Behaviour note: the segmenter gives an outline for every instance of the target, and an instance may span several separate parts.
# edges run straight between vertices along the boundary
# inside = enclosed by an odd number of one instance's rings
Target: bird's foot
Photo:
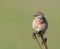
[[[35,39],[36,37],[36,33],[33,33],[32,38]]]
[[[47,38],[44,38],[42,42],[42,46],[44,43],[47,43]]]

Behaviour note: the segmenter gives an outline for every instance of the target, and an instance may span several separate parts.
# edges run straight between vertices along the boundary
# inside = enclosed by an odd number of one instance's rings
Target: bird
[[[38,13],[37,11],[35,15],[34,13],[34,19],[32,23],[32,27],[35,31],[32,36],[34,38],[35,38],[37,33],[38,37],[41,37],[42,41],[46,43],[47,39],[47,38],[44,37],[44,35],[48,27],[48,22],[44,15],[44,13],[40,11],[38,11]]]

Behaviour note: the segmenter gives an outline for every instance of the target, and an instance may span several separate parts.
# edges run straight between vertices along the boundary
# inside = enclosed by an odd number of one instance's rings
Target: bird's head
[[[33,16],[38,19],[42,19],[44,16],[43,12],[38,12]]]

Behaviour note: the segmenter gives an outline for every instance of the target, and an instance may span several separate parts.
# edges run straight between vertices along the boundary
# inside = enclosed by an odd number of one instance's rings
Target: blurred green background
[[[48,48],[51,49],[60,49],[60,0],[0,0],[0,49],[39,49],[35,42],[32,38],[32,33],[34,32],[31,26],[32,22],[34,18],[33,17],[34,13],[36,13],[38,11],[42,11],[45,15],[48,21],[49,25],[48,31],[47,29],[45,36],[48,38],[48,42],[47,45],[48,43]]]

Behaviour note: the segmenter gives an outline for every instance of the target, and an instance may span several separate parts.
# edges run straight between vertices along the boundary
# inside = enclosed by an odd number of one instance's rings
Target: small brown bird
[[[35,34],[34,32],[32,36],[34,39],[36,34],[40,36],[38,37],[41,37],[42,40],[46,42],[47,40],[48,39],[43,37],[43,36],[46,31],[46,30],[48,27],[48,23],[45,17],[44,18],[44,14],[42,12],[38,12],[34,15],[34,19],[32,23],[32,27],[35,31]]]

